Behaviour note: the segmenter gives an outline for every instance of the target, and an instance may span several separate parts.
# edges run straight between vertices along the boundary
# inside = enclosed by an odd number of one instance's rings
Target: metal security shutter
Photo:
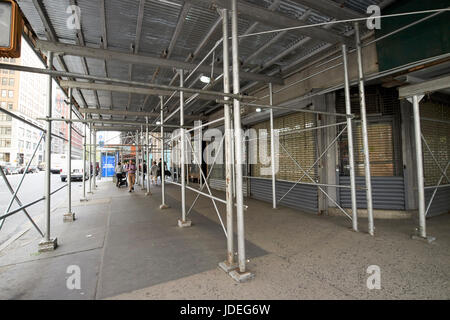
[[[223,141],[220,151],[223,160],[221,164],[218,160],[213,166],[212,162],[215,155],[211,155],[212,159],[207,159],[207,163],[208,163],[207,167],[208,173],[211,168],[213,168],[209,177],[209,184],[211,189],[222,191],[226,191],[225,174],[225,163],[224,165],[225,159],[224,148],[225,146]],[[247,196],[247,183],[245,177],[243,180],[243,192],[244,196]],[[246,176],[247,174],[246,166],[244,164],[243,169],[243,175]],[[246,148],[244,148],[244,157],[246,157]],[[220,156],[217,157],[220,158]],[[204,175],[207,176],[207,174]]]
[[[368,132],[371,172],[372,176],[399,176],[402,174],[400,129],[400,106],[398,98],[398,92],[394,89],[388,89],[377,86],[370,86],[366,88],[366,99],[368,119]],[[357,122],[353,125],[356,176],[364,176],[364,160],[362,140],[361,124]],[[340,140],[340,145],[339,149],[340,157],[340,173],[345,176],[349,176],[348,165],[348,155],[347,132],[344,132]],[[352,88],[351,93],[351,110],[358,118],[360,114],[360,105],[358,88]],[[336,110],[341,113],[345,113],[345,95],[343,90],[337,92],[336,97]]]
[[[404,181],[402,174],[400,129],[400,105],[397,91],[393,89],[388,89],[378,86],[367,86],[366,91],[366,99],[368,118],[368,132],[370,159],[373,194],[373,205],[375,209],[384,209],[405,210]],[[356,122],[353,127],[356,183],[358,187],[365,187],[364,170],[364,159],[362,139],[361,124]],[[350,185],[349,176],[347,132],[345,132],[340,140],[339,147],[339,156],[340,170],[339,183],[343,185]],[[352,113],[360,116],[360,105],[358,88],[351,88],[351,105]],[[339,203],[346,208],[351,208],[350,189],[339,188]],[[336,106],[337,112],[345,112],[345,95],[342,90],[336,93]],[[357,190],[357,207],[366,209],[366,195],[364,190]]]
[[[302,129],[308,128],[316,126],[316,120],[315,115],[303,113],[295,113],[274,119],[274,127],[279,135],[279,142],[289,151],[291,155],[305,170],[311,166],[316,160],[316,130],[301,132]],[[303,176],[303,172],[297,167],[295,163],[280,145],[279,150],[279,169],[276,175],[277,180],[291,181],[295,182]],[[251,127],[259,134],[263,129],[268,134],[266,143],[267,155],[270,155],[270,124],[268,120]],[[262,164],[259,157],[256,158],[257,163],[252,164],[252,176],[257,177],[270,177],[270,175],[263,175],[261,169],[270,166],[270,164]],[[260,140],[255,141],[249,147],[253,155],[259,155],[260,149]],[[308,172],[313,179],[317,180],[317,168],[313,168]],[[310,179],[305,177],[300,181],[311,183]]]
[[[375,209],[398,210],[405,210],[404,185],[404,177],[372,177],[372,184],[373,206]],[[345,208],[351,208],[351,196],[350,189],[342,189],[339,194],[340,198],[340,204]],[[360,209],[367,209],[366,194],[365,190],[357,190],[357,207]],[[346,185],[350,185],[350,177],[346,176],[339,176],[339,184]],[[365,177],[356,177],[356,183],[358,186],[365,187]]]
[[[440,102],[433,101],[431,96],[420,104],[422,133],[434,156],[443,170],[446,166],[449,160],[450,150],[450,105]],[[432,157],[424,143],[423,146],[423,158],[425,186],[433,186],[437,185],[441,176],[441,172]],[[427,216],[435,216],[440,214],[449,212],[450,208],[450,187],[439,188],[435,196]],[[431,198],[435,188],[425,190],[426,201],[427,205]],[[448,185],[450,182],[444,177],[440,185]],[[450,177],[450,169],[447,169],[446,174]]]
[[[283,197],[290,188],[303,176],[303,172],[299,169],[291,157],[295,159],[305,170],[312,166],[317,157],[316,144],[316,130],[301,132],[302,129],[308,128],[316,126],[316,115],[303,113],[294,113],[289,115],[280,117],[274,119],[274,128],[278,133],[280,142],[289,152],[291,156],[288,155],[280,145],[279,151],[279,169],[276,175],[277,199]],[[282,200],[279,204],[307,212],[318,213],[318,190],[316,186],[305,185],[297,184]],[[251,165],[251,175],[262,179],[250,179],[250,192],[252,197],[263,201],[272,202],[272,197],[271,180],[266,179],[271,177],[263,174],[261,169],[270,167],[270,163],[266,164],[262,164],[258,156],[255,163]],[[252,127],[260,135],[260,129],[268,133],[267,142],[265,147],[269,156],[271,151],[270,146],[270,122],[266,121],[257,124]],[[261,146],[259,139],[248,146],[251,153],[250,158],[255,155],[259,155]],[[316,166],[307,173],[316,181],[318,177],[317,168]],[[311,183],[312,181],[307,177],[303,177],[301,182]]]

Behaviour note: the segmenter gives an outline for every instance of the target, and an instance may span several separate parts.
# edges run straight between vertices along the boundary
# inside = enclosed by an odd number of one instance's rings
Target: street
[[[18,193],[18,197],[22,203],[24,205],[43,196],[45,188],[45,170],[38,173],[27,174],[23,183]],[[12,236],[24,228],[24,224],[29,221],[23,211],[21,211],[7,218],[0,232],[0,246]],[[11,194],[2,178],[0,176],[0,214],[3,215],[11,199]],[[67,199],[67,187],[63,189],[51,196],[51,209],[58,207]],[[28,213],[35,219],[44,214],[45,200],[27,208]],[[82,182],[72,182],[72,200],[78,199],[82,191]],[[61,182],[59,174],[51,174],[51,191],[55,190],[66,183]],[[17,187],[22,175],[8,175],[7,177],[13,189]],[[37,223],[41,230],[45,233],[44,223],[44,218]],[[12,207],[14,209],[19,207],[14,200]],[[39,233],[32,226],[31,232]]]

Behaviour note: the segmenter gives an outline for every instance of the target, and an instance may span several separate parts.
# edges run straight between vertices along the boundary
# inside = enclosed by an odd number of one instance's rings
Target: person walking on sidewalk
[[[115,169],[116,177],[116,187],[118,187],[120,186],[120,182],[123,177],[123,167],[121,163],[122,162],[118,162]]]
[[[153,163],[151,167],[152,183],[156,185],[157,184],[158,174],[158,167],[156,161],[153,161]]]
[[[136,176],[135,177],[136,170],[136,166],[134,162],[134,160],[131,160],[128,165],[127,169],[128,175],[129,192],[132,192],[134,189],[135,180]]]

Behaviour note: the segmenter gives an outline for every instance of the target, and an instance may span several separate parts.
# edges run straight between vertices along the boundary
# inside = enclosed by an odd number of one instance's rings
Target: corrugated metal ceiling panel
[[[180,0],[161,1],[157,0],[147,0],[145,4],[141,37],[136,40],[136,29],[139,7],[139,0],[106,0],[105,7],[108,48],[129,52],[132,44],[139,40],[139,53],[158,56],[170,45],[184,1]],[[192,6],[189,11],[172,55],[172,59],[185,60],[188,55],[194,51],[219,17],[215,10]],[[100,47],[102,33],[100,0],[77,0],[81,13],[82,30],[87,46]],[[65,12],[70,4],[70,0],[42,0],[43,6],[60,42],[76,43],[76,31],[67,27],[67,19],[70,13]],[[251,65],[263,64],[286,50],[303,38],[292,32],[282,37],[278,42],[268,48],[252,61]],[[286,65],[324,45],[321,41],[312,40],[274,64],[264,72],[270,72],[278,66]],[[19,5],[39,37],[45,39],[45,30],[32,0],[21,0]],[[272,38],[273,34],[264,34],[241,40],[240,55],[242,61]],[[282,0],[276,11],[299,20],[308,9],[294,1]],[[333,0],[348,8],[364,13],[368,5],[378,4],[383,0]],[[109,76],[115,78],[128,79],[128,64],[109,60],[108,65]],[[133,79],[140,81],[151,81],[156,67],[133,67]],[[104,61],[87,59],[89,70],[92,74],[105,76]],[[65,57],[69,71],[82,72],[83,68],[79,57]],[[313,10],[305,22],[312,23],[328,21],[333,18]],[[167,84],[173,76],[173,70],[161,69],[155,82]],[[113,93],[114,106],[121,108],[128,103],[128,94]],[[269,0],[247,0],[247,2],[267,8],[274,3]],[[254,23],[240,18],[239,23],[240,35]],[[221,36],[220,29],[203,50],[203,54],[212,47]],[[350,26],[337,25],[330,28],[331,31],[341,34],[349,30]],[[100,101],[103,107],[109,107],[111,102],[108,95],[102,93]],[[144,97],[132,98],[133,108],[140,108]],[[84,90],[88,103],[96,100],[92,90]],[[259,24],[252,32],[266,31],[274,28]],[[158,102],[154,99],[150,99],[147,108],[153,108]],[[216,56],[221,57],[220,47]],[[200,83],[194,87],[201,87]]]

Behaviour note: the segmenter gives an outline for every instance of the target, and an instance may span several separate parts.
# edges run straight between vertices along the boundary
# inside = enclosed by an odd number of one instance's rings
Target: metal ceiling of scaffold
[[[91,48],[99,48],[166,59],[170,61],[197,64],[221,38],[221,22],[217,7],[223,6],[226,1],[218,0],[34,0],[23,0],[18,2],[25,16],[39,39],[57,43],[70,44]],[[282,79],[285,74],[309,58],[349,38],[352,32],[352,23],[341,23],[322,27],[309,28],[302,31],[263,34],[241,39],[239,51],[243,71]],[[299,24],[311,24],[340,19],[351,19],[365,16],[367,7],[374,4],[384,7],[389,1],[383,0],[247,0],[239,0],[239,34],[261,32]],[[177,72],[172,68],[162,68],[157,66],[130,64],[123,61],[95,59],[65,54],[54,60],[56,70],[81,73],[98,76],[149,83],[178,85]],[[93,108],[110,110],[158,112],[160,97],[133,93],[85,89],[74,90],[74,98],[82,108]],[[186,110],[186,115],[201,115],[216,103],[197,99]],[[81,30],[68,28],[68,18],[72,12],[69,6],[79,6]],[[186,85],[200,90],[206,85],[199,80],[202,73],[198,72]],[[250,89],[255,81],[242,76],[241,87]],[[102,118],[119,120],[124,119],[123,115],[104,114]],[[167,113],[176,109],[176,99],[168,104]],[[252,8],[260,9],[263,17],[252,14]],[[221,49],[217,49],[214,58],[221,59]],[[221,83],[210,89],[220,91],[221,87]],[[210,68],[211,58],[204,64]],[[218,77],[219,73],[216,69],[214,75]],[[221,61],[214,64],[220,67]]]

